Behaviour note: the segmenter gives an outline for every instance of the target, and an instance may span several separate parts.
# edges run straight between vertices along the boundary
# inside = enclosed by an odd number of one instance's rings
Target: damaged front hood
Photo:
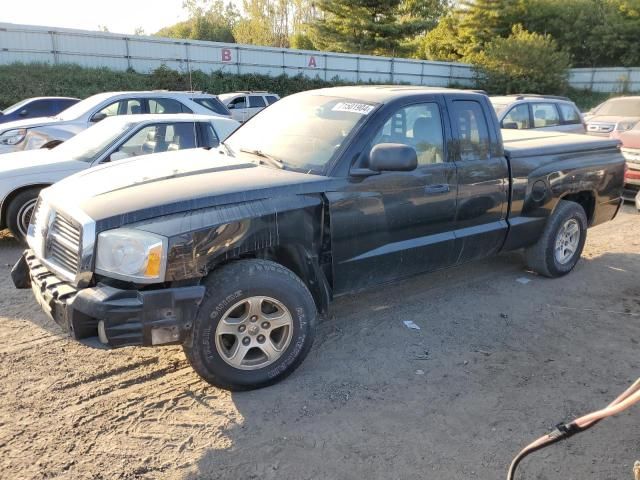
[[[96,221],[96,229],[100,231],[161,216],[191,211],[198,209],[273,197],[285,194],[301,194],[324,190],[322,184],[330,180],[326,177],[283,170],[258,165],[244,158],[233,158],[219,152],[197,149],[151,155],[132,160],[126,160],[82,172],[66,179],[47,190],[47,198],[62,210],[68,205],[70,210],[78,207],[87,215]]]

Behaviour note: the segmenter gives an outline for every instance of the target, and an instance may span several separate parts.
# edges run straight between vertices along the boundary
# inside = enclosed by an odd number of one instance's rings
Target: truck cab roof
[[[402,86],[400,85],[363,85],[361,86],[351,86],[331,87],[308,91],[311,94],[351,98],[377,103],[387,103],[400,98],[416,95],[425,94],[444,94],[461,93],[478,96],[485,96],[477,91],[439,87]]]

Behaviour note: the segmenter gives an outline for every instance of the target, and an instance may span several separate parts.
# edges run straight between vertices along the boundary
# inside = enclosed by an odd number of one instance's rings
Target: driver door
[[[418,166],[413,172],[384,172],[364,177],[351,177],[342,191],[329,193],[333,260],[334,291],[337,295],[419,273],[455,264],[454,237],[457,185],[455,164],[448,159],[445,139],[449,136],[448,126],[443,120],[441,98],[430,101],[403,106],[390,114],[374,135],[361,156],[364,168],[368,163],[368,152],[378,143],[403,143],[417,150]]]

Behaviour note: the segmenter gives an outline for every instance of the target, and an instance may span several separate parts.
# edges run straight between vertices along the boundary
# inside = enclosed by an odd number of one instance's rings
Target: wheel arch
[[[587,217],[587,222],[588,226],[591,226],[595,215],[596,203],[596,193],[592,190],[582,190],[577,192],[568,192],[560,197],[554,208],[554,213],[560,200],[571,201],[580,205],[584,210]]]
[[[278,245],[245,253],[241,255],[228,258],[209,267],[209,274],[224,265],[249,258],[269,260],[279,264],[290,270],[299,277],[309,290],[319,312],[326,313],[333,296],[331,287],[318,261],[317,256],[313,255],[304,245],[295,243]]]
[[[7,227],[7,220],[6,216],[8,207],[16,196],[23,192],[28,190],[37,188],[41,190],[50,186],[50,183],[33,183],[35,184],[24,185],[17,188],[11,191],[2,201],[0,205],[0,227]]]

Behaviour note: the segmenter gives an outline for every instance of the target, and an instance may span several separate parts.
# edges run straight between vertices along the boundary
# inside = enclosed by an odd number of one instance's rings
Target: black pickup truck
[[[366,86],[323,89],[292,95],[272,105],[241,127],[217,150],[166,153],[108,164],[68,178],[41,193],[28,232],[29,247],[11,272],[17,288],[31,288],[44,310],[76,339],[115,347],[181,344],[192,367],[208,382],[229,389],[253,389],[271,384],[290,374],[302,361],[312,345],[317,315],[326,311],[333,297],[416,274],[457,265],[508,250],[524,249],[527,265],[544,276],[555,277],[568,273],[580,258],[588,228],[612,219],[620,207],[625,163],[615,140],[555,133],[501,132],[487,96],[473,92],[393,86]]]

